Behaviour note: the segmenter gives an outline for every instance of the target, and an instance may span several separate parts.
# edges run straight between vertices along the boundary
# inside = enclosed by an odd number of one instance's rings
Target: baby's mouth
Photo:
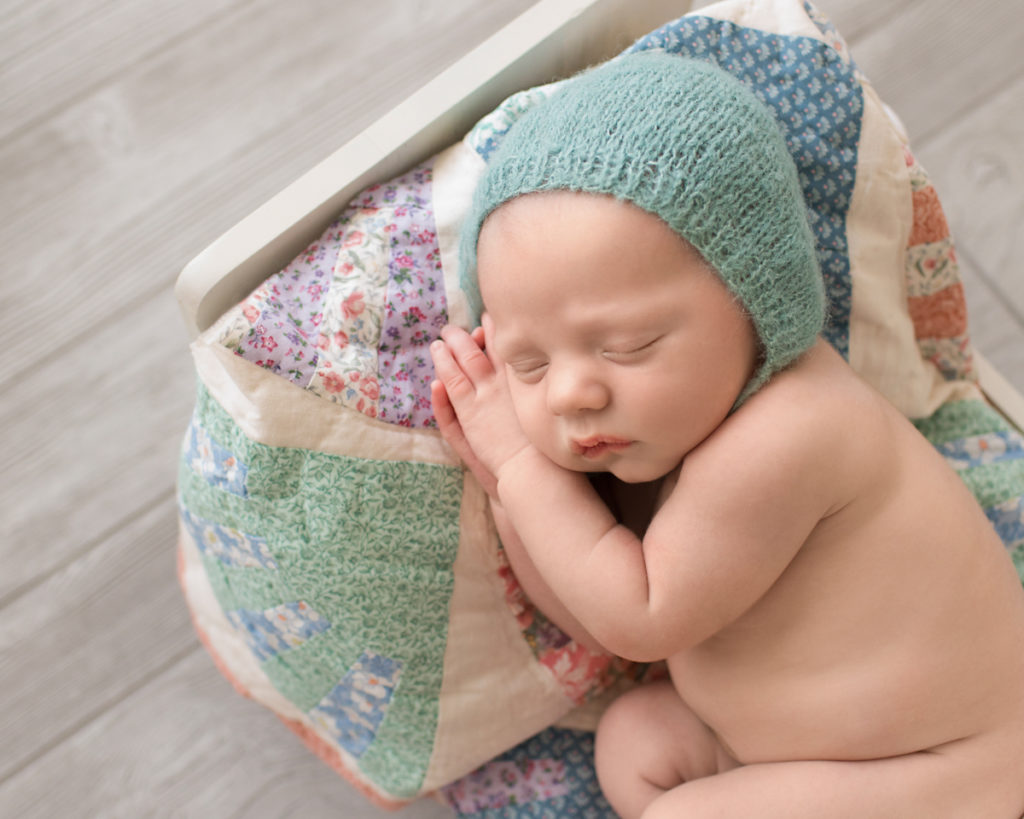
[[[594,459],[610,452],[619,452],[624,450],[632,444],[630,440],[607,436],[592,436],[584,439],[575,439],[570,442],[571,449],[574,454],[589,459]]]

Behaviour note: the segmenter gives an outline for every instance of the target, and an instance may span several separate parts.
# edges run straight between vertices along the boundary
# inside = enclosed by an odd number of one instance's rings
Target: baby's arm
[[[728,434],[717,431],[686,457],[674,489],[641,539],[618,523],[583,474],[562,469],[529,444],[518,427],[507,391],[503,364],[493,365],[469,335],[449,328],[444,334],[445,346],[434,350],[438,376],[443,380],[468,441],[497,480],[497,494],[533,562],[563,603],[599,642],[615,653],[636,660],[659,660],[708,638],[752,606],[777,580],[828,508],[823,489],[829,482],[808,419],[776,419],[776,423],[754,423],[732,416]]]
[[[604,651],[602,647],[567,610],[545,581],[530,558],[519,536],[500,503],[497,494],[497,481],[493,474],[485,467],[472,449],[462,429],[443,383],[434,381],[431,390],[432,406],[441,434],[487,492],[496,528],[510,566],[525,594],[540,611],[575,641],[593,651]],[[474,341],[482,347],[483,339],[482,332],[479,327],[473,334]]]
[[[478,328],[471,337],[456,328],[445,328],[443,342],[435,343],[431,350],[439,380],[432,388],[433,409],[443,436],[467,465],[491,496],[497,524],[513,569],[531,599],[555,622],[577,640],[591,647],[599,644],[560,599],[563,593],[578,592],[575,582],[562,583],[558,593],[552,591],[548,572],[537,563],[547,556],[563,553],[562,541],[568,533],[552,531],[545,535],[543,527],[531,525],[544,519],[551,510],[547,504],[539,504],[537,511],[546,514],[518,516],[533,530],[531,548],[524,544],[515,522],[509,519],[499,497],[496,470],[518,454],[531,452],[539,455],[522,433],[504,383],[504,374],[498,371],[481,348],[483,339]],[[615,519],[582,474],[562,470],[540,455],[543,464],[557,470],[568,481],[580,484],[592,506],[587,516],[571,515],[569,519],[581,527],[598,515],[608,529],[617,525]],[[572,540],[579,540],[576,526],[570,525]],[[582,534],[582,541],[592,540],[593,534]],[[558,583],[562,579],[557,572],[550,579]],[[559,524],[567,520],[558,515]]]

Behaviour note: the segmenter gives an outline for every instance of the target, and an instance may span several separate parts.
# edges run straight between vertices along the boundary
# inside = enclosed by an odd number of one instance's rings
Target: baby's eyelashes
[[[629,364],[641,362],[654,350],[663,337],[661,335],[651,338],[632,339],[594,348],[593,355],[616,364]],[[508,368],[516,379],[524,383],[537,383],[544,377],[550,366],[549,358],[528,354],[514,354],[503,359]],[[584,365],[590,354],[581,354],[577,366]]]
[[[663,336],[630,341],[625,343],[612,345],[602,350],[602,355],[609,360],[626,363],[638,360],[653,350]]]
[[[540,380],[543,376],[548,366],[546,361],[535,359],[530,360],[520,360],[506,361],[506,364],[516,378],[525,383],[534,383]]]

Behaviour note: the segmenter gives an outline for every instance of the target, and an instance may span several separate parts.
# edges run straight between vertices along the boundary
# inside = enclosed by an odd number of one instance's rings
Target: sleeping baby
[[[636,687],[611,704],[597,731],[596,765],[603,791],[622,817],[949,817],[1011,819],[1024,814],[1024,592],[1007,553],[971,494],[938,453],[819,336],[826,320],[822,281],[795,168],[772,115],[743,85],[710,64],[649,52],[626,56],[574,79],[516,122],[485,171],[464,229],[462,260],[467,292],[478,290],[486,314],[473,334],[449,326],[434,346],[434,407],[443,435],[485,486],[511,563],[533,600],[576,639],[637,661],[666,660],[671,680]],[[618,516],[594,489],[593,472],[612,480]]]

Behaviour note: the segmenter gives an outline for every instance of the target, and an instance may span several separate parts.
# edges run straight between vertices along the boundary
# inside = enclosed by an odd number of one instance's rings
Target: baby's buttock
[[[818,761],[840,763],[850,768],[827,768],[835,774],[864,767],[873,773],[865,779],[881,789],[884,770],[893,772],[900,788],[906,788],[909,797],[927,805],[939,800],[947,812],[902,812],[885,815],[919,815],[961,817],[1024,818],[1024,713],[1003,703],[978,721],[978,731],[934,744],[931,740],[956,728],[955,721],[928,718],[926,712],[918,711],[915,719],[904,719],[890,703],[825,704],[822,696],[813,704],[778,697],[776,691],[764,690],[760,708],[737,701],[727,702],[739,708],[725,717],[720,713],[721,700],[709,710],[708,726],[718,744],[719,769],[722,773],[735,767],[771,763]],[[700,708],[687,702],[700,717]],[[970,720],[960,720],[958,731]]]
[[[942,584],[933,576],[930,584],[902,578],[913,590],[911,601],[895,602],[881,578],[872,582],[877,598],[860,589],[848,590],[840,582],[823,594],[808,595],[799,575],[777,583],[775,592],[730,627],[704,643],[669,659],[669,668],[678,693],[740,762],[810,759],[874,759],[912,753],[1017,724],[1024,744],[1024,595],[1011,565],[1009,575],[997,567],[968,580],[960,591],[951,582],[945,600],[938,590]]]
[[[1021,760],[1024,766],[1024,710],[1018,698],[990,686],[958,685],[951,679],[941,681],[941,668],[916,671],[894,668],[889,675],[877,666],[840,668],[800,676],[781,671],[775,675],[761,674],[738,679],[690,658],[680,657],[669,662],[672,679],[682,699],[711,729],[728,755],[741,764],[815,759],[834,760],[865,760],[893,757],[928,750],[1016,725],[1022,741]]]

